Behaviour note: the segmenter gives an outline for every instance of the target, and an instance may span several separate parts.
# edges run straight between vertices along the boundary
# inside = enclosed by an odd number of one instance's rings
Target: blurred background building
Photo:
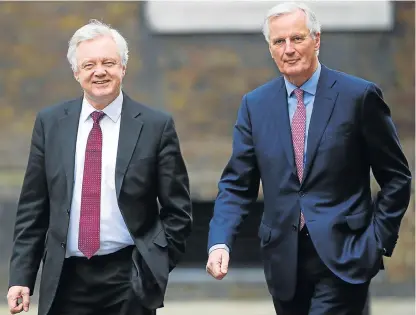
[[[220,174],[231,153],[232,130],[239,104],[244,93],[279,75],[261,31],[262,18],[277,1],[219,1],[205,2],[199,1],[95,2],[0,2],[0,9],[0,163],[0,284],[5,296],[7,288],[8,267],[16,205],[27,160],[31,133],[36,112],[49,105],[81,95],[80,87],[74,79],[66,57],[67,44],[74,31],[94,17],[122,31],[130,46],[130,57],[123,89],[133,98],[146,104],[171,112],[175,119],[190,177],[194,207],[195,225],[184,262],[173,272],[167,300],[176,301],[213,298],[256,300],[268,297],[260,262],[257,229],[262,211],[261,196],[243,226],[232,256],[230,275],[222,282],[214,282],[205,273],[207,232]],[[322,23],[320,61],[328,67],[353,74],[377,83],[383,90],[385,98],[391,109],[405,152],[413,171],[415,163],[415,3],[386,1],[315,1],[308,4],[314,9]],[[393,258],[385,260],[387,270],[376,278],[372,287],[373,301],[386,301],[387,297],[394,298],[410,298],[414,296],[415,264],[415,209],[413,196],[409,209],[403,221],[400,236]],[[238,314],[262,315],[267,313],[247,309]]]

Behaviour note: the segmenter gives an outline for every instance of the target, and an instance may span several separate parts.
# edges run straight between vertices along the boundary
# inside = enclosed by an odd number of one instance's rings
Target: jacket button
[[[297,227],[294,223],[292,226],[292,230],[295,231],[297,231]]]
[[[63,241],[61,244],[61,247],[65,249],[66,245]]]
[[[299,191],[299,195],[302,197],[304,197],[306,194],[307,193],[303,191]]]

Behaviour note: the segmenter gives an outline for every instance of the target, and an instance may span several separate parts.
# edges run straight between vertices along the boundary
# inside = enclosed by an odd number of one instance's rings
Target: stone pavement
[[[271,301],[267,300],[262,300],[244,301],[240,300],[224,301],[207,300],[203,301],[166,301],[165,307],[157,312],[157,315],[216,315],[220,314],[233,315],[274,315],[274,310]],[[371,315],[390,315],[394,314],[399,315],[415,315],[415,301],[409,298],[405,299],[391,298],[383,298],[381,299],[373,299],[371,307]],[[33,306],[31,310],[27,313],[20,313],[27,315],[36,315],[36,306]],[[7,307],[0,307],[0,314],[4,315],[8,314]]]
[[[270,300],[265,300],[263,301],[226,301],[218,302],[210,301],[188,302],[167,302],[166,307],[158,312],[158,315],[172,315],[176,314],[185,315],[192,315],[196,314],[201,315],[214,315],[218,314],[235,315],[270,315],[274,314],[274,309]],[[405,300],[389,299],[384,299],[382,300],[374,300],[371,306],[371,315],[390,315],[394,314],[401,315],[415,315],[415,308],[414,301],[409,299]]]

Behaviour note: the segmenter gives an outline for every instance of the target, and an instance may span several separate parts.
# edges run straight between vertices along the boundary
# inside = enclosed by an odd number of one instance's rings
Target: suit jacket
[[[391,256],[397,240],[401,221],[409,203],[411,186],[411,175],[387,106],[378,87],[372,83],[322,66],[309,128],[305,167],[302,182],[297,178],[288,112],[287,95],[283,77],[277,78],[243,96],[234,130],[232,155],[223,172],[219,185],[219,193],[215,203],[214,214],[210,224],[208,247],[218,244],[225,244],[231,249],[240,224],[248,212],[248,206],[258,198],[259,183],[261,179],[264,195],[264,210],[259,230],[261,252],[267,282],[271,295],[282,300],[290,300],[295,292],[299,218],[302,210],[312,240],[321,259],[331,271],[346,282],[359,284],[370,280],[382,266],[382,255]],[[370,168],[381,188],[376,198],[372,198],[370,187]]]
[[[185,250],[185,242],[191,230],[192,218],[188,176],[180,149],[179,140],[171,116],[136,102],[124,94],[121,116],[119,140],[115,172],[116,193],[119,207],[136,247],[133,253],[132,274],[133,287],[144,306],[153,309],[162,306],[169,273],[175,266]],[[32,294],[40,263],[43,257],[43,270],[40,286],[39,314],[47,314],[56,292],[65,256],[65,249],[74,181],[74,165],[77,131],[82,102],[82,97],[43,110],[36,116],[27,168],[18,204],[13,247],[10,266],[10,286],[17,285],[29,287]]]

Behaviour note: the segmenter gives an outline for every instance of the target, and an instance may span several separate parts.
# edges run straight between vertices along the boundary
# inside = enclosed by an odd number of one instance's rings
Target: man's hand
[[[28,287],[16,286],[12,286],[9,290],[7,295],[7,299],[10,312],[10,314],[15,314],[19,313],[23,311],[27,312],[29,311],[30,297],[30,291]],[[23,300],[19,302],[19,299]]]
[[[208,273],[216,279],[218,280],[222,280],[226,275],[228,271],[229,259],[229,254],[227,250],[225,249],[215,249],[210,253],[207,264],[206,269]]]

